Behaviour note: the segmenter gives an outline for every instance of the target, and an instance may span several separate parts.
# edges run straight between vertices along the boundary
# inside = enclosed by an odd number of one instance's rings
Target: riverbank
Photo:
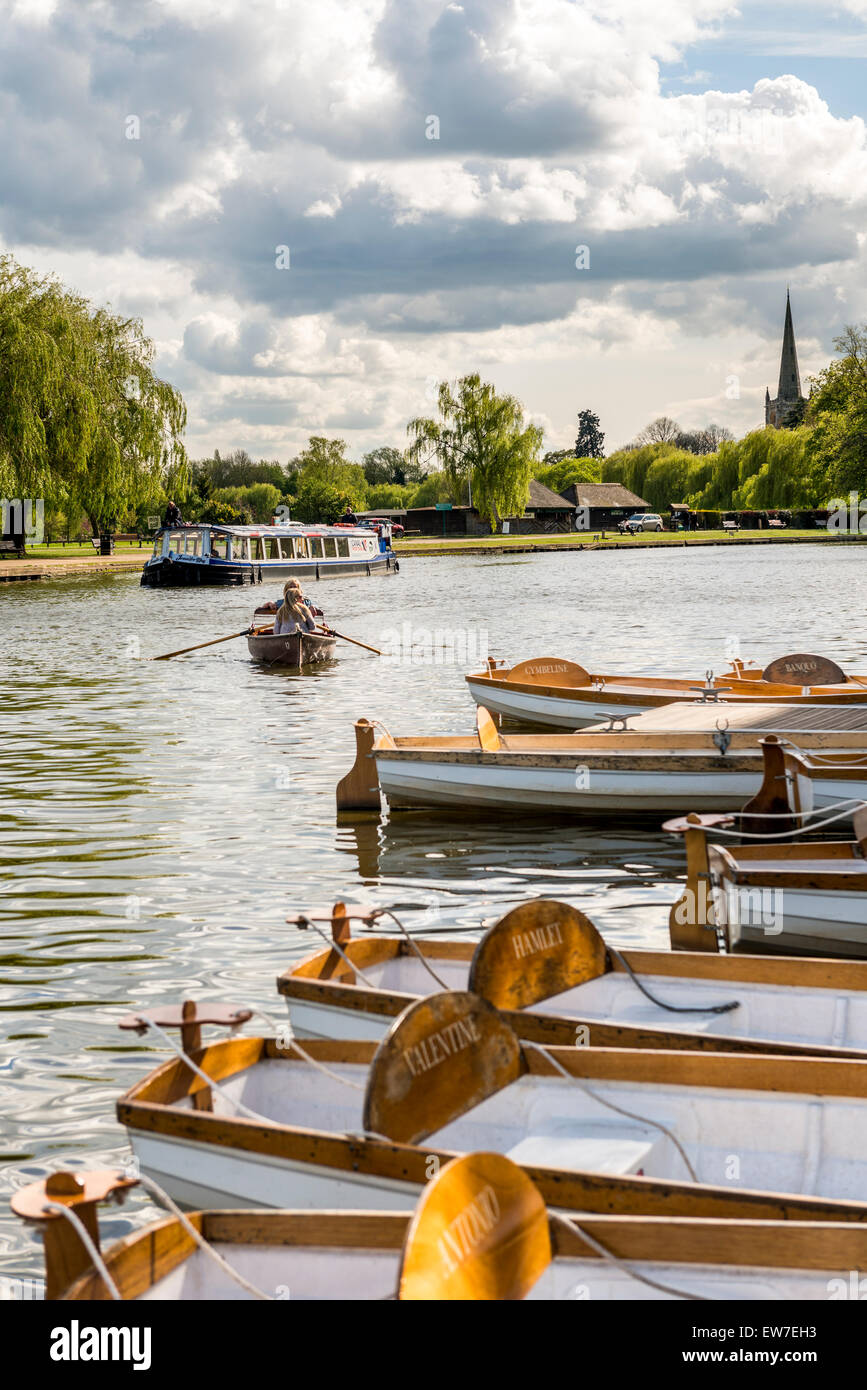
[[[490,554],[519,554],[582,550],[624,549],[629,552],[645,548],[721,546],[728,548],[747,545],[788,545],[802,543],[858,544],[867,542],[867,536],[849,535],[817,529],[810,531],[760,532],[644,533],[636,537],[607,533],[603,539],[600,533],[579,534],[435,538],[417,538],[395,541],[394,548],[398,557]],[[39,554],[25,558],[0,561],[0,582],[29,581],[141,569],[148,553],[135,546],[108,557],[84,552],[72,556],[67,553]]]
[[[137,550],[103,557],[94,553],[65,558],[55,557],[29,558],[0,561],[0,583],[20,581],[35,581],[110,572],[138,570],[142,569],[147,553]]]
[[[867,542],[867,536],[849,535],[817,529],[810,530],[762,532],[746,531],[737,533],[718,531],[695,533],[641,533],[638,537],[609,533],[603,539],[600,533],[552,535],[497,536],[460,538],[416,538],[394,542],[394,548],[399,557],[443,555],[522,553],[536,553],[550,551],[624,549],[629,552],[645,548],[720,546],[730,548],[746,545],[779,545],[827,543],[856,544]]]

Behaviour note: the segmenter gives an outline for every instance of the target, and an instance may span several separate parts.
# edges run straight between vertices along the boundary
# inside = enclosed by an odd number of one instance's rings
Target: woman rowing
[[[303,594],[300,583],[297,579],[289,579],[283,588],[283,602],[276,610],[274,620],[274,635],[290,635],[299,631],[312,632],[316,630],[315,615],[322,616],[321,611],[309,604]]]

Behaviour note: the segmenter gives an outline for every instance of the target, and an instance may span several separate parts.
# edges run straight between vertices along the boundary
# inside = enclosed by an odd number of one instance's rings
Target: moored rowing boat
[[[588,816],[646,817],[670,814],[699,803],[707,811],[739,811],[758,791],[762,778],[761,737],[787,738],[808,752],[867,756],[867,707],[832,709],[768,705],[721,706],[706,704],[672,705],[637,717],[629,728],[598,727],[571,734],[501,734],[487,710],[477,710],[477,735],[397,737],[363,719],[356,722],[356,762],[337,787],[338,810],[380,808],[380,789],[393,809],[424,807],[453,809],[484,807],[489,811]],[[852,796],[851,784],[835,781],[836,763],[826,762],[812,784],[813,804],[819,808]]]
[[[209,1046],[163,1064],[121,1098],[117,1107],[143,1172],[153,1176],[175,1199],[194,1205],[405,1209],[437,1166],[479,1147],[504,1154],[526,1170],[546,1199],[567,1210],[784,1219],[867,1221],[867,1070],[861,1060],[569,1047],[520,1043],[507,1021],[487,1002],[467,992],[437,994],[407,1007],[378,1048],[372,1042],[307,1042],[241,1037]],[[148,1015],[138,1014],[126,1026],[148,1027]]]
[[[703,688],[697,679],[591,673],[576,663],[557,657],[540,657],[510,667],[490,661],[486,670],[466,675],[469,691],[477,704],[505,718],[567,730],[591,727],[603,717],[631,717],[672,702],[693,702]],[[732,669],[715,678],[708,672],[708,685],[725,703],[851,705],[867,704],[867,677],[845,675],[838,666],[824,658],[801,654],[777,659],[762,671],[735,662]]]
[[[329,921],[334,943],[301,961],[278,977],[278,991],[286,999],[293,1030],[299,1037],[380,1039],[407,1005],[443,988],[473,991],[503,1011],[519,1037],[546,1044],[719,1051],[867,1057],[867,963],[703,953],[699,951],[615,949],[604,941],[585,914],[565,903],[536,898],[508,911],[477,941],[365,935],[352,939],[348,928],[353,919],[371,923],[378,913],[337,903]],[[290,923],[315,925],[308,916],[290,919]]]
[[[662,1218],[585,1214],[569,1220],[548,1210],[536,1185],[510,1160],[494,1153],[474,1153],[450,1161],[426,1185],[413,1215],[389,1212],[207,1211],[164,1218],[102,1250],[94,1211],[98,1202],[122,1195],[132,1181],[113,1172],[61,1173],[16,1192],[11,1207],[24,1219],[40,1224],[45,1239],[46,1297],[79,1302],[117,1297],[125,1301],[239,1301],[245,1299],[451,1301],[674,1298],[755,1299],[827,1299],[841,1284],[844,1298],[850,1290],[840,1273],[867,1264],[867,1227],[858,1224]],[[98,1265],[67,1218],[69,1212],[89,1230]]]
[[[867,809],[854,812],[855,840],[778,843],[771,841],[743,844],[710,842],[712,835],[730,824],[719,817],[690,816],[666,823],[665,829],[685,835],[687,852],[687,882],[684,893],[670,912],[672,938],[680,931],[685,944],[702,947],[694,935],[684,936],[694,924],[707,943],[705,949],[716,950],[716,930],[723,932],[729,949],[740,949],[867,956]],[[696,903],[705,919],[695,924]],[[702,906],[702,883],[709,885]]]

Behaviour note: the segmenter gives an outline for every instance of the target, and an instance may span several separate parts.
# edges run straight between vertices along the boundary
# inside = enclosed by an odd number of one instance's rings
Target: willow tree
[[[131,508],[158,500],[165,486],[183,494],[186,484],[186,456],[181,438],[187,415],[181,394],[153,372],[154,344],[144,336],[140,320],[111,314],[63,287],[55,277],[42,277],[4,256],[0,260],[0,491],[6,496],[42,498],[83,508],[95,530]]]
[[[438,388],[438,418],[420,417],[409,422],[410,446],[408,452],[410,459],[424,464],[436,462],[458,496],[464,483],[471,485],[474,505],[496,531],[505,516],[523,515],[543,433],[538,426],[525,426],[523,407],[515,397],[498,395],[491,384],[482,383],[478,374],[469,374],[455,383],[441,382]]]

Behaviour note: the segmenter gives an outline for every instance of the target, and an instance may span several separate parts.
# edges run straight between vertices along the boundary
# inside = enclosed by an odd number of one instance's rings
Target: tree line
[[[182,442],[187,413],[180,393],[153,372],[155,350],[139,321],[92,305],[51,276],[40,276],[4,255],[0,260],[0,493],[6,497],[44,497],[49,528],[77,531],[86,515],[92,528],[139,529],[172,498],[190,521],[266,521],[285,507],[297,521],[333,521],[342,511],[429,506],[438,502],[471,503],[497,528],[503,518],[523,513],[533,477],[559,494],[575,482],[620,482],[659,512],[680,501],[697,510],[816,508],[852,492],[867,494],[867,327],[849,326],[835,342],[837,358],[813,379],[802,422],[790,429],[757,428],[738,441],[717,424],[686,431],[666,415],[656,418],[628,445],[606,454],[599,418],[589,407],[579,411],[574,445],[542,454],[543,434],[514,396],[500,394],[476,372],[438,386],[433,413],[409,421],[405,448],[385,443],[353,462],[344,440],[316,435],[288,462],[258,459],[239,449],[190,461]]]

